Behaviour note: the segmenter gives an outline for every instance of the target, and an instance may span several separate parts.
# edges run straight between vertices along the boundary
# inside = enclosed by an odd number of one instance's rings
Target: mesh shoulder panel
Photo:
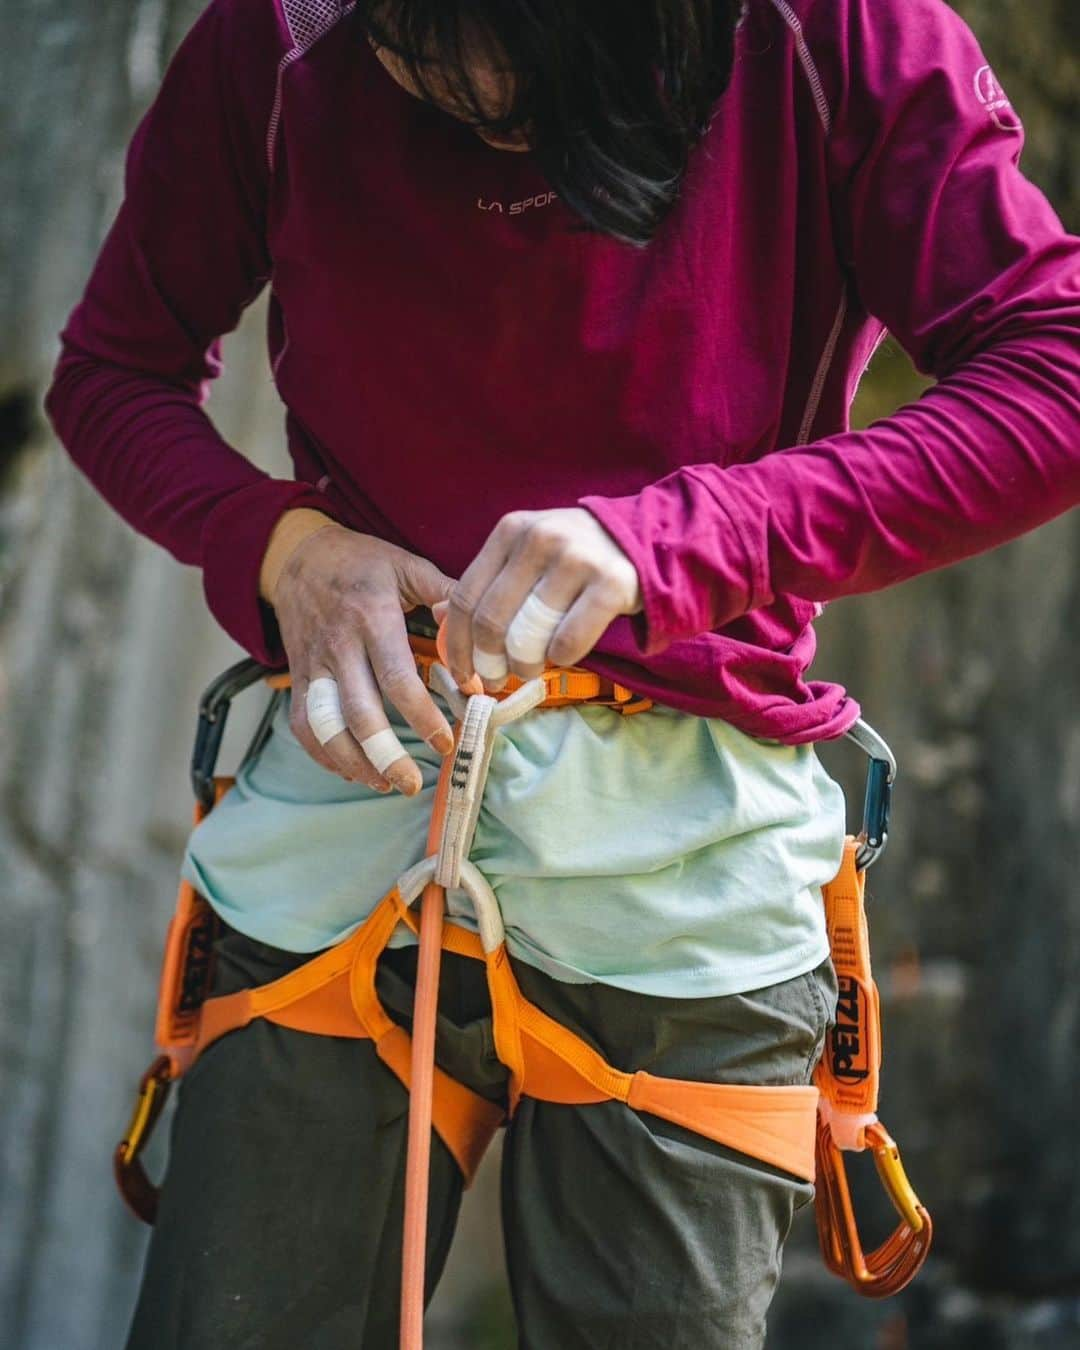
[[[302,52],[315,43],[342,15],[346,7],[338,0],[280,0],[283,12],[295,50]]]
[[[301,57],[340,20],[355,8],[356,0],[278,0],[287,26],[292,45],[282,58],[278,68],[275,96],[266,134],[266,153],[268,165],[273,173],[276,147],[282,112],[283,78],[288,67]]]

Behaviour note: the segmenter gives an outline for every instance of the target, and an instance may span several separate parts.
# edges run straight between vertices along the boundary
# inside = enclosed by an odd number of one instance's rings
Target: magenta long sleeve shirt
[[[942,0],[747,0],[733,75],[656,241],[643,249],[568,229],[575,216],[551,191],[530,154],[496,151],[453,117],[410,96],[380,67],[348,5],[331,0],[212,0],[178,51],[127,152],[125,198],[63,338],[46,410],[73,460],[131,525],[202,571],[209,608],[240,645],[270,665],[285,659],[272,614],[258,597],[258,571],[271,528],[284,509],[305,504],[420,554],[458,576],[505,512],[579,504],[594,513],[632,559],[641,578],[644,612],[614,621],[584,664],[674,707],[791,744],[839,736],[860,714],[841,685],[806,678],[816,648],[812,621],[833,598],[873,591],[992,548],[1064,512],[1080,500],[1080,241],[1067,235],[1045,199],[1018,171],[1022,126],[970,31]],[[269,358],[284,405],[295,480],[273,480],[222,440],[204,410],[209,383],[220,369],[219,340],[266,285],[270,287]],[[848,411],[859,376],[887,330],[937,382],[921,399],[861,432],[848,429]]]

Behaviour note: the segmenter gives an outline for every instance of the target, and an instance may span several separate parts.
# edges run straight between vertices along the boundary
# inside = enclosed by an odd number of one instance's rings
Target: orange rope
[[[445,888],[433,881],[425,887],[421,902],[419,955],[413,1015],[403,1239],[400,1350],[422,1350],[423,1326],[435,1036],[445,905]],[[445,757],[439,774],[427,838],[426,857],[439,850],[454,757],[453,751]],[[454,750],[460,737],[460,723],[454,732]]]

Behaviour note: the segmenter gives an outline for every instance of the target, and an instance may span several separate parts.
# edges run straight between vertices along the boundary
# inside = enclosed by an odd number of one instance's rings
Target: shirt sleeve
[[[920,399],[865,430],[844,432],[725,468],[713,463],[686,466],[630,496],[581,498],[635,563],[642,582],[644,612],[632,622],[645,655],[677,639],[719,627],[785,593],[816,601],[871,592],[995,547],[1063,513],[1080,500],[1080,241],[1067,235],[1045,198],[1018,170],[1023,131],[970,31],[942,0],[831,0],[811,6],[805,31],[835,114],[827,151],[836,204],[837,241],[862,307],[889,327],[922,371],[939,379]]]
[[[232,331],[271,275],[264,225],[269,178],[265,137],[275,98],[279,64],[288,44],[273,0],[212,0],[173,56],[156,98],[135,131],[125,159],[125,195],[81,297],[60,335],[61,352],[43,405],[64,448],[97,490],[134,528],[166,548],[181,562],[201,566],[208,606],[225,630],[257,659],[276,666],[285,660],[272,610],[258,596],[258,574],[269,535],[284,509],[307,505],[332,514],[325,495],[306,483],[271,478],[224,441],[203,409],[211,382],[221,371],[220,336]]]

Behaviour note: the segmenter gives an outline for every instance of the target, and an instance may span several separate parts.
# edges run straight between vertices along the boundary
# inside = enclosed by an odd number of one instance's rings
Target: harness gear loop
[[[440,1135],[469,1184],[505,1112],[433,1065],[438,969],[443,949],[485,963],[497,1056],[508,1067],[510,1115],[522,1097],[578,1105],[617,1099],[816,1183],[816,1214],[825,1265],[867,1296],[882,1297],[902,1289],[925,1261],[932,1235],[931,1219],[907,1181],[896,1145],[876,1117],[881,1045],[878,993],[872,978],[864,904],[866,871],[885,847],[895,761],[886,743],[861,719],[847,734],[870,756],[862,831],[846,838],[840,871],[822,888],[831,952],[840,987],[836,1017],[811,1085],[749,1086],[676,1080],[623,1071],[605,1061],[589,1044],[523,997],[513,974],[496,895],[468,856],[498,727],[530,710],[586,702],[633,715],[652,703],[589,671],[550,669],[526,684],[512,676],[495,696],[458,689],[442,661],[431,629],[419,631],[409,615],[410,640],[421,677],[447,700],[455,716],[454,749],[441,765],[424,858],[407,870],[350,936],[270,984],[210,998],[213,945],[221,924],[207,900],[182,879],[166,943],[156,1026],[159,1055],[144,1076],[130,1125],[113,1158],[120,1192],[138,1217],[153,1223],[157,1194],[139,1159],[171,1085],[213,1041],[259,1018],[307,1033],[370,1039],[376,1053],[410,1093],[410,1162],[407,1177],[401,1346],[413,1350],[421,1345],[426,1194],[431,1128]],[[260,750],[289,677],[247,660],[218,676],[203,698],[192,766],[196,824],[236,781],[213,773],[224,723],[233,695],[262,677],[274,692],[242,763]],[[841,1151],[868,1149],[901,1220],[893,1235],[867,1256],[860,1243]],[[412,1038],[382,1008],[374,985],[377,960],[399,924],[421,935]],[[477,934],[445,919],[446,887],[462,888],[473,903]]]

